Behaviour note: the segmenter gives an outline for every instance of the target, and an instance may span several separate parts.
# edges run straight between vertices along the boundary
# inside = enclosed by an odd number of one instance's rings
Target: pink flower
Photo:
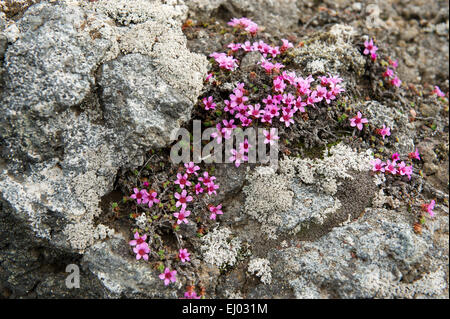
[[[177,219],[177,224],[180,224],[184,222],[186,224],[188,224],[188,220],[185,218],[189,216],[191,212],[184,209],[183,205],[180,211],[181,212],[177,212],[173,213],[174,217],[178,218]]]
[[[371,54],[375,54],[378,49],[378,47],[374,45],[373,40],[374,39],[370,39],[370,41],[365,41],[364,44],[365,48],[363,52],[365,56],[366,55]]]
[[[195,191],[197,195],[201,193],[203,193],[204,190],[200,183],[197,183],[195,186]]]
[[[419,151],[416,147],[415,151],[408,154],[409,158],[414,159],[421,160],[419,152]]]
[[[129,243],[130,246],[135,246],[139,245],[143,243],[145,243],[146,239],[147,239],[147,235],[145,234],[142,236],[140,236],[138,232],[135,232],[134,236],[134,240],[131,240]]]
[[[178,256],[183,263],[187,261],[190,261],[190,253],[186,250],[188,249],[180,249],[179,252]]]
[[[241,44],[240,43],[234,44],[236,43],[230,43],[227,47],[231,49],[233,52],[237,51],[241,48]]]
[[[290,124],[294,124],[293,115],[291,112],[282,111],[282,117],[281,115],[280,120],[282,123],[283,121],[287,128],[288,126],[289,128]]]
[[[406,166],[404,169],[405,176],[406,175],[407,175],[409,180],[411,180],[412,172],[413,174],[413,168],[411,164],[410,166]]]
[[[210,204],[209,209],[211,213],[210,218],[211,220],[215,220],[216,219],[216,215],[222,215],[223,213],[221,209],[222,207],[222,205],[219,205],[215,206],[211,205]]]
[[[411,176],[413,172],[412,165],[408,165],[410,166],[406,166],[403,170],[406,176],[408,176],[408,179],[411,180]]]
[[[270,95],[267,96],[267,97],[262,100],[265,105],[266,103],[266,107],[270,105],[276,104],[276,102],[274,98]]]
[[[253,35],[255,35],[258,31],[259,30],[258,25],[248,18],[243,17],[239,19],[235,18],[233,18],[229,23],[228,21],[228,25],[235,27],[241,28]]]
[[[434,217],[434,212],[433,210],[435,206],[435,202],[434,200],[430,200],[432,201],[428,204],[422,204],[422,208],[425,212],[430,213],[428,214],[432,217]]]
[[[183,299],[201,299],[201,296],[198,296],[196,292],[192,290],[189,290],[185,292],[184,295],[185,298]]]
[[[296,109],[303,113],[304,111],[305,113],[305,109],[304,107],[308,104],[305,102],[303,102],[301,96],[298,96],[295,102],[294,107]]]
[[[283,39],[282,38],[282,43],[283,43],[280,49],[281,52],[283,52],[290,48],[293,48],[293,44],[288,41],[289,40]]]
[[[244,92],[240,90],[234,90],[234,94],[232,94],[230,95],[231,107],[234,108],[238,107],[239,106],[244,105],[245,102],[248,101],[248,97],[244,96]]]
[[[230,136],[233,131],[233,130],[238,126],[234,125],[234,121],[233,119],[229,120],[230,121],[224,119],[222,122],[223,122],[224,127],[228,132]]]
[[[310,92],[310,94],[307,98],[307,102],[306,100],[307,105],[312,105],[320,101],[317,98],[317,91]]]
[[[188,179],[188,174],[181,175],[183,174],[179,173],[177,175],[177,179],[174,183],[179,185],[182,190],[186,185],[187,187],[191,186],[191,182]]]
[[[279,116],[280,113],[279,112],[280,108],[277,105],[273,104],[271,105],[267,105],[265,109],[265,112],[270,114],[271,117]]]
[[[212,182],[206,185],[207,188],[208,194],[208,195],[212,195],[214,193],[216,196],[217,194],[216,190],[219,189],[219,185],[215,184]]]
[[[210,73],[206,76],[205,81],[208,82],[212,79],[213,79],[213,73]]]
[[[147,243],[143,243],[135,246],[137,247],[133,248],[133,251],[136,255],[136,260],[140,260],[142,258],[147,261],[149,256],[148,257],[148,252],[149,254],[150,250]]]
[[[233,106],[229,100],[224,100],[224,102],[225,106],[224,111],[231,113],[229,114],[234,114],[235,109],[234,111],[235,106],[233,103]]]
[[[403,161],[402,161],[398,164],[397,173],[402,176],[406,174],[407,169],[406,168],[406,163]]]
[[[310,84],[313,80],[313,79],[310,75],[308,78],[304,79],[300,77],[295,79],[297,90],[300,96],[309,95],[310,93]]]
[[[393,153],[391,157],[392,161],[395,162],[400,160],[400,154],[398,153]]]
[[[247,110],[249,106],[242,104],[237,108],[237,112],[235,116],[238,120],[239,119],[242,121],[241,117],[242,118],[247,118],[249,115]]]
[[[275,62],[273,69],[276,72],[274,73],[279,73],[281,69],[285,67],[283,64],[277,62],[276,64]]]
[[[218,63],[220,68],[226,69],[232,71],[236,69],[238,67],[237,60],[230,56],[224,53],[219,53],[215,52],[211,54],[210,53],[210,57],[213,57],[217,63]]]
[[[357,130],[362,130],[363,128],[363,124],[368,123],[368,121],[366,118],[362,118],[362,116],[361,112],[358,111],[356,116],[350,119],[350,123],[351,127],[355,127],[355,126],[359,129]]]
[[[189,195],[187,195],[187,191],[185,190],[183,190],[180,195],[177,191],[174,195],[175,198],[177,199],[176,206],[177,207],[181,206],[182,208],[186,208],[188,202],[191,202],[193,199],[193,197]]]
[[[289,83],[291,85],[296,85],[295,78],[296,80],[296,76],[295,72],[289,72],[283,71],[282,75],[283,79]]]
[[[244,51],[249,52],[253,50],[252,43],[251,45],[250,41],[245,41],[244,44],[241,45],[241,47]]]
[[[198,173],[196,171],[200,170],[200,167],[194,164],[194,162],[188,162],[190,163],[185,163],[184,165],[186,169],[187,174],[193,174],[198,175]],[[189,186],[188,184],[187,186]]]
[[[212,137],[217,140],[217,144],[221,144],[222,142],[222,138],[224,137],[222,128],[221,127],[220,123],[217,123],[216,126],[216,131],[212,133],[211,132],[211,137]]]
[[[373,172],[385,172],[385,167],[384,169],[385,163],[383,162],[379,159],[375,159],[374,161],[371,161],[371,163],[373,166]]]
[[[322,101],[325,96],[326,98],[327,90],[326,88],[319,85],[316,89],[316,101],[318,102]]]
[[[164,283],[166,286],[169,285],[170,282],[176,282],[176,276],[177,272],[176,270],[170,271],[170,269],[169,268],[165,268],[164,272],[159,275],[159,278],[165,281],[164,282]]]
[[[376,53],[372,53],[371,52],[370,57],[372,61],[376,61],[377,57],[378,57]]]
[[[280,77],[276,77],[273,82],[273,89],[277,92],[284,92],[286,85],[283,80],[283,78],[279,76]]]
[[[259,118],[263,112],[264,111],[260,110],[260,104],[258,103],[253,106],[254,105],[249,105],[248,112],[249,116],[253,116],[255,118]]]
[[[233,89],[233,93],[237,94],[238,92],[245,93],[245,88],[244,90],[245,83],[239,82],[238,82],[236,86],[237,87]]]
[[[385,136],[389,136],[391,135],[390,128],[385,126],[384,124],[383,127],[384,128],[379,129],[378,133],[382,136],[383,140],[385,139]]]
[[[136,199],[137,204],[141,204],[143,200],[144,200],[148,197],[148,193],[147,190],[144,189],[140,190],[137,188],[133,188],[134,194],[130,195],[130,198],[135,199]]]
[[[203,103],[205,106],[205,110],[214,110],[216,106],[216,103],[213,102],[213,98],[214,97],[210,96],[207,98],[203,98]]]
[[[398,87],[400,87],[402,82],[396,75],[395,77],[390,80],[390,83],[395,86]]]
[[[392,161],[387,160],[385,168],[385,172],[388,172],[392,174],[393,175],[395,175],[397,172],[396,163],[395,161],[391,162]]]
[[[274,58],[281,53],[280,52],[280,51],[279,47],[270,47],[269,52],[272,56]]]
[[[286,94],[283,94],[283,98],[282,101],[284,104],[289,106],[290,105],[294,104],[295,100],[295,97],[290,93]]]
[[[248,160],[248,157],[243,154],[245,153],[238,151],[234,150],[236,149],[231,149],[231,151],[230,151],[232,155],[229,159],[230,161],[235,162],[235,166],[238,167],[240,166],[241,162],[244,162]]]
[[[205,171],[203,174],[203,177],[199,177],[198,181],[199,180],[200,181],[206,186],[211,183],[213,183],[213,181],[217,178],[214,176],[209,176],[209,173]]]
[[[392,68],[396,69],[398,66],[398,60],[391,60],[389,57],[389,66],[390,64]]]
[[[252,121],[253,120],[247,117],[241,116],[240,119],[242,127],[247,127],[251,125]]]
[[[402,162],[398,164],[398,174],[402,175],[407,175],[409,180],[411,180],[411,176],[413,171],[412,166],[406,166],[405,162],[402,161]]]
[[[266,71],[266,73],[270,74],[275,67],[275,65],[269,61],[262,57],[260,62],[257,64],[260,64],[262,68]]]
[[[148,181],[144,181],[142,184],[142,186],[146,188],[150,186],[149,185]]]
[[[433,89],[432,93],[437,95],[439,97],[445,97],[445,94],[442,92],[438,86],[434,86],[434,91]]]
[[[387,68],[385,72],[383,73],[383,77],[390,78],[392,78],[394,75],[394,71],[391,69]]]
[[[251,146],[248,142],[248,139],[243,139],[245,140],[241,143],[239,145],[240,152],[244,154],[244,153],[248,153]]]
[[[152,207],[154,203],[158,203],[161,201],[155,197],[157,197],[157,192],[153,191],[150,191],[147,195],[146,199],[145,197],[142,203],[144,204],[148,204],[148,207]]]
[[[272,115],[267,111],[265,111],[261,119],[261,122],[266,123],[270,123],[271,125],[272,121]]]
[[[332,100],[336,99],[336,97],[334,93],[332,92],[334,91],[327,91],[325,97],[324,97],[327,104],[330,104]]]
[[[279,139],[279,137],[275,134],[277,134],[277,130],[275,128],[271,128],[270,131],[270,132],[266,130],[263,130],[263,133],[265,137],[264,144],[268,144],[272,145],[276,142],[275,141]]]

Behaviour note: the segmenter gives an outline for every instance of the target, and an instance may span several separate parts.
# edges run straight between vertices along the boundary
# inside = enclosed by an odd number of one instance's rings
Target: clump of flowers
[[[228,21],[228,25],[235,27],[244,29],[246,31],[252,35],[255,35],[259,30],[258,25],[254,22],[247,18],[244,17],[240,18],[233,18],[229,23]]]
[[[440,90],[439,86],[434,86],[434,88],[431,93],[431,94],[435,95],[438,99],[439,100],[444,103],[448,103],[448,99],[446,98],[446,94]],[[447,94],[448,96],[448,93]]]
[[[408,165],[403,161],[400,160],[400,154],[395,153],[391,155],[391,160],[387,160],[386,163],[379,159],[376,159],[371,162],[372,168],[373,173],[388,173],[391,175],[403,176],[407,176],[410,181],[412,176],[413,168],[412,164]]]
[[[432,92],[432,94],[434,94],[438,96],[439,97],[445,97],[445,95],[440,89],[438,86],[434,86],[434,88]]]
[[[389,58],[387,64],[384,60],[380,63],[385,66],[385,70],[382,75],[383,78],[387,80],[389,84],[396,87],[400,87],[402,83],[399,77],[395,74],[395,70],[398,66],[397,60],[392,60]],[[378,47],[374,43],[373,38],[368,41],[364,41],[364,46],[363,55],[369,55],[373,63],[377,60],[378,54],[377,55]]]
[[[234,57],[230,56],[225,53],[219,53],[215,52],[211,54],[210,53],[210,57],[214,58],[217,63],[218,63],[220,68],[225,69],[232,71],[236,69],[238,66],[238,62]]]

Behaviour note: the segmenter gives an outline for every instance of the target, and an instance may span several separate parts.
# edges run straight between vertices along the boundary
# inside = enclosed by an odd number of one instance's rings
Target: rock
[[[421,236],[414,234],[412,227],[406,222],[407,214],[382,209],[370,210],[358,221],[349,225],[333,229],[329,234],[314,242],[303,242],[300,248],[295,247],[279,250],[274,250],[269,254],[276,281],[287,282],[292,288],[297,298],[448,298],[448,285],[446,281],[448,274],[445,258],[435,259],[429,255],[444,253],[438,248],[433,248],[432,231],[426,231]]]
[[[437,115],[440,110],[440,109],[439,105],[433,104],[421,104],[420,107],[420,111],[423,117],[433,117]]]
[[[260,62],[262,57],[261,53],[257,51],[253,51],[246,54],[243,58],[241,62],[240,67],[243,71],[250,71],[255,69],[259,67],[258,62]]]
[[[133,257],[128,250],[129,246],[124,238],[120,236],[116,236],[105,242],[99,242],[90,247],[83,256],[81,263],[88,268],[90,272],[94,274],[106,289],[106,296],[110,298],[130,297],[137,298],[177,298],[181,293],[180,289],[184,286],[181,277],[174,285],[176,289],[166,289],[162,280],[158,278],[159,272],[151,267],[149,263],[141,262],[137,262]]]
[[[4,34],[0,33],[0,60],[3,60],[5,52],[6,52],[7,44],[8,41],[7,38]]]
[[[101,213],[99,205],[100,198],[111,191],[119,168],[142,165],[143,154],[151,148],[164,147],[169,141],[170,131],[177,128],[190,118],[191,110],[203,85],[203,77],[206,72],[206,58],[190,52],[186,47],[186,40],[181,31],[181,22],[186,10],[185,6],[167,5],[160,2],[128,1],[125,9],[119,11],[120,2],[101,1],[91,3],[83,2],[70,4],[42,2],[30,7],[16,23],[21,35],[7,47],[3,64],[5,84],[0,97],[0,130],[2,159],[0,163],[0,201],[3,211],[8,210],[12,218],[31,239],[27,248],[42,247],[56,255],[78,256],[91,246],[114,234],[114,230],[93,221]],[[13,273],[6,273],[9,290],[22,295],[31,294],[36,284],[37,275],[22,285],[12,282]],[[86,257],[87,273],[108,289],[100,274],[105,264],[95,265],[96,259]],[[19,273],[32,266],[12,257],[8,267]],[[44,295],[51,285],[59,280],[60,274],[53,278],[46,278],[37,294]],[[133,290],[127,286],[106,294],[112,296]],[[100,288],[92,292],[101,297],[105,292]],[[20,254],[20,250],[10,250],[11,257]],[[119,16],[131,22],[121,21],[121,25],[116,24]],[[9,226],[0,222],[1,232]],[[106,252],[110,244],[106,242],[102,247]],[[121,281],[122,272],[114,281]],[[89,254],[101,254],[93,249]]]
[[[193,104],[190,100],[180,92],[174,89],[160,77],[156,68],[157,62],[150,57],[135,53],[126,55],[115,60],[103,64],[99,84],[102,88],[101,99],[104,109],[104,119],[108,127],[120,131],[126,132],[122,139],[127,143],[117,145],[117,152],[121,152],[120,148],[127,147],[132,154],[137,150],[152,147],[159,147],[169,143],[172,131],[178,129],[181,122],[186,122],[190,116]]]
[[[8,40],[8,42],[12,43],[16,41],[19,37],[20,36],[20,32],[18,28],[14,22],[13,24],[12,24],[5,28],[4,33]]]

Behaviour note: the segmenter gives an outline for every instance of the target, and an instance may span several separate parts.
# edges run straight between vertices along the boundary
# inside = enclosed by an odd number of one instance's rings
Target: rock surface
[[[110,5],[105,10],[105,1],[93,4],[48,1],[28,7],[20,19],[13,23],[21,31],[17,39],[8,38],[9,43],[5,51],[2,70],[3,85],[0,101],[2,116],[0,122],[1,154],[0,196],[4,213],[10,214],[31,238],[38,238],[29,246],[46,247],[52,251],[70,253],[82,252],[97,241],[113,235],[113,230],[101,225],[94,225],[94,219],[100,212],[100,198],[111,191],[119,168],[141,165],[146,151],[152,147],[162,147],[168,144],[171,130],[177,128],[190,118],[190,112],[199,93],[206,70],[206,59],[187,50],[181,30],[179,16],[182,8],[155,2],[153,8],[160,16],[140,29],[133,25],[124,27],[116,24],[117,7]],[[21,290],[14,293],[27,295],[37,285],[32,279],[21,289],[11,278],[17,275],[12,265],[2,264],[2,275],[8,267],[12,273],[8,279],[2,280],[2,286]],[[135,33],[150,37],[139,42],[145,49],[120,39]],[[139,1],[127,2],[131,12],[138,10]],[[160,39],[154,40],[159,34],[145,34],[145,28],[160,33]],[[1,223],[2,233],[9,226]],[[10,260],[19,267],[21,260]],[[1,254],[15,254],[12,249]]]

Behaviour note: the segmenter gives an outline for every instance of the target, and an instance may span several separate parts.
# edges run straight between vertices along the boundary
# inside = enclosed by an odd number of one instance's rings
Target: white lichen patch
[[[341,183],[344,179],[353,179],[352,172],[360,172],[369,171],[371,167],[370,161],[374,159],[370,150],[364,153],[359,153],[344,144],[339,144],[326,151],[325,149],[323,159],[306,159],[285,157],[280,163],[278,172],[268,167],[261,167],[247,174],[248,184],[242,189],[246,196],[243,211],[261,223],[262,232],[269,238],[273,239],[277,238],[277,233],[289,231],[297,232],[303,228],[308,228],[310,223],[321,224],[330,216],[340,209],[343,204],[334,196],[339,190]]]
[[[272,269],[271,269],[269,260],[262,258],[255,258],[250,261],[248,267],[248,272],[252,274],[256,273],[256,276],[260,277],[262,283],[266,284],[270,284],[272,279]]]
[[[197,96],[202,86],[202,81],[207,69],[207,62],[204,56],[189,51],[186,46],[187,41],[181,30],[181,24],[187,14],[187,7],[182,4],[171,4],[166,1],[122,0],[113,1],[105,0],[101,0],[83,5],[90,14],[88,28],[89,32],[100,35],[112,43],[112,49],[108,59],[113,59],[120,53],[139,53],[153,58],[159,75],[172,87],[177,89],[193,101]],[[105,16],[113,20],[109,22]]]
[[[225,228],[216,228],[210,232],[205,235],[202,239],[202,244],[201,249],[205,262],[215,265],[219,268],[229,266],[233,266],[237,261],[238,253],[241,247],[241,241],[237,238],[233,238],[230,229],[223,227]]]

